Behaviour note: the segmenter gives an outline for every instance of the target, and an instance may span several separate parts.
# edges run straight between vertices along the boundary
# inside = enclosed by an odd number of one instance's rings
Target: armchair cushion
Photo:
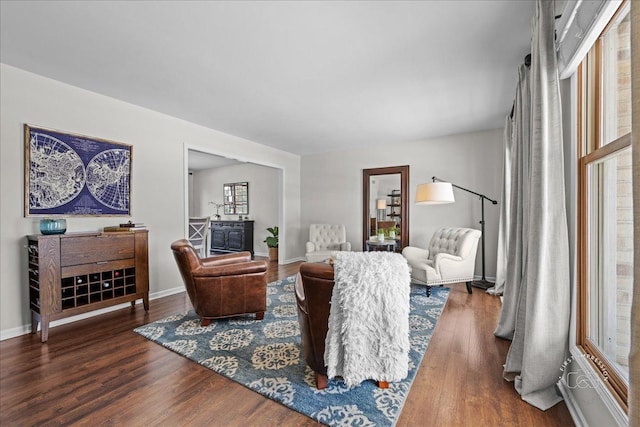
[[[206,258],[201,258],[200,260],[201,264],[205,266],[214,265],[233,264],[231,263],[244,262],[251,261],[251,253],[247,251],[245,252],[240,252],[218,255]]]

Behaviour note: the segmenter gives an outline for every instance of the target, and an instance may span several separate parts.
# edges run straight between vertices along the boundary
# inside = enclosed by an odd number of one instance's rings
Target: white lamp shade
[[[387,206],[386,203],[386,199],[378,199],[377,202],[377,209],[381,210],[385,210]]]
[[[455,201],[452,184],[445,182],[436,182],[432,183],[427,183],[418,185],[416,193],[416,204],[441,204],[454,203]]]

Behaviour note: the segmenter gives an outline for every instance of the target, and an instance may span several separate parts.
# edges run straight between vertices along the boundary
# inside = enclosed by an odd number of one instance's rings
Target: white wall
[[[437,206],[415,206],[415,191],[418,184],[428,182],[435,176],[500,201],[502,161],[503,152],[502,129],[493,130],[436,138],[412,143],[396,144],[385,147],[374,147],[363,150],[340,151],[303,156],[301,168],[302,196],[302,242],[308,240],[308,228],[310,223],[333,223],[346,225],[348,238],[354,250],[362,250],[362,219],[363,211],[362,169],[404,165],[410,165],[409,197],[410,245],[426,247],[435,229],[444,226],[460,226],[480,229],[481,205],[478,197],[466,192],[454,189],[456,203]],[[486,230],[486,277],[495,278],[499,207],[485,202]],[[476,265],[476,276],[481,274],[481,256],[479,247]]]
[[[279,176],[281,170],[259,165],[243,164],[197,171],[193,172],[193,184],[194,216],[213,216],[216,212],[215,207],[208,202],[223,203],[223,183],[249,182],[249,218],[254,221],[254,251],[256,255],[268,256],[267,245],[263,242],[270,233],[266,232],[266,227],[271,227],[278,224]],[[219,212],[223,219],[237,220],[237,215],[230,216],[223,214],[224,209],[220,208]]]
[[[300,233],[300,157],[295,155],[209,129],[175,118],[33,74],[0,63],[0,190],[0,337],[5,338],[24,332],[30,321],[27,289],[25,235],[38,232],[38,218],[25,218],[23,210],[24,162],[23,123],[122,142],[133,145],[132,210],[134,221],[143,222],[149,227],[150,291],[153,297],[183,286],[169,248],[171,241],[185,236],[187,173],[184,156],[186,145],[224,154],[247,161],[275,166],[282,169],[284,218],[280,249],[282,258],[291,259],[303,255]],[[69,232],[100,230],[103,226],[117,224],[122,218],[71,218],[67,222]]]

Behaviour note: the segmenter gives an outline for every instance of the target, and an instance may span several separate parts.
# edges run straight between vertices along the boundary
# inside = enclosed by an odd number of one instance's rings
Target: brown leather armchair
[[[295,285],[295,291],[299,324],[304,358],[309,367],[315,372],[316,386],[319,390],[328,386],[327,368],[324,362],[325,341],[327,333],[332,293],[335,282],[333,265],[325,262],[318,263],[306,262],[301,264]],[[377,381],[378,387],[385,389],[390,386],[387,381]]]
[[[255,313],[257,321],[263,319],[266,308],[266,295],[267,281],[266,274],[268,263],[264,260],[252,261],[250,252],[243,252],[222,255],[200,259],[195,250],[185,238],[172,243],[171,247],[186,288],[189,297],[195,312],[202,318],[202,326],[207,326],[213,318],[229,317],[238,315]]]
[[[315,373],[316,385],[319,390],[327,387],[327,368],[324,361],[325,340],[328,328],[328,322],[332,292],[334,285],[334,271],[332,265],[325,263],[302,263],[295,284],[295,290],[298,312],[298,317],[301,335],[303,354],[308,365]]]

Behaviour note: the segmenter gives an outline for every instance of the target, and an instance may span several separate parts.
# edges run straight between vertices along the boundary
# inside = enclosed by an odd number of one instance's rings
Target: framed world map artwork
[[[131,191],[132,145],[36,127],[24,124],[25,148],[25,216],[66,216],[70,215],[87,216],[129,216],[131,212]]]

